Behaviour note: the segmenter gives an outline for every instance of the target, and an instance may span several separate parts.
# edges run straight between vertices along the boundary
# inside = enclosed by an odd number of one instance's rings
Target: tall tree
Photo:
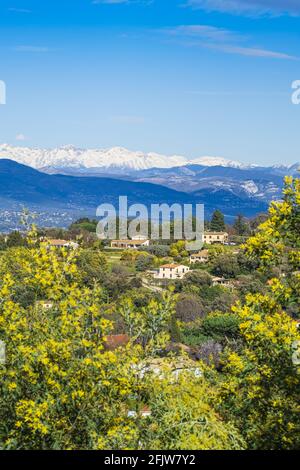
[[[233,227],[235,230],[237,235],[238,235],[242,236],[247,234],[248,230],[248,226],[243,215],[242,214],[238,214],[235,220]]]
[[[212,216],[211,222],[210,225],[210,230],[218,232],[225,231],[225,224],[224,217],[223,213],[219,210],[215,210]]]

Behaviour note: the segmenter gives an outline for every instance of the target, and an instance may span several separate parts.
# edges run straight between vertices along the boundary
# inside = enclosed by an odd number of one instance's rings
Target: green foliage
[[[249,227],[243,215],[240,214],[236,217],[233,227],[237,235],[242,236],[247,235],[249,232]]]
[[[300,384],[299,361],[295,361],[299,356],[300,335],[296,322],[288,315],[289,307],[294,306],[299,310],[300,280],[299,270],[300,258],[300,179],[287,178],[283,201],[272,203],[269,212],[269,218],[258,228],[258,233],[247,242],[245,249],[248,256],[258,261],[262,271],[266,272],[274,267],[278,267],[278,276],[269,281],[264,294],[249,294],[244,304],[238,303],[233,309],[240,322],[240,334],[242,345],[239,351],[227,350],[224,359],[225,374],[220,389],[220,407],[225,417],[233,418],[246,439],[248,446],[253,449],[300,449],[300,421],[299,394]]]
[[[70,226],[70,230],[84,230],[89,232],[94,233],[96,232],[97,224],[98,222],[95,220],[91,220],[88,218],[81,218],[76,221]]]
[[[231,313],[228,314],[224,313],[213,313],[204,318],[201,324],[201,332],[208,337],[209,337],[218,341],[222,341],[226,342],[227,340],[237,338],[239,334],[239,318],[235,314]]]
[[[188,256],[188,253],[186,249],[186,245],[185,241],[180,240],[175,243],[172,244],[170,250],[170,256],[171,256],[175,258],[183,258]]]
[[[109,297],[113,299],[117,299],[121,294],[127,292],[125,291],[131,290],[134,286],[135,279],[133,278],[133,274],[129,267],[117,263],[112,265],[111,272],[106,273],[103,280],[101,284],[107,293]]]
[[[191,294],[181,294],[178,298],[176,305],[176,318],[182,322],[191,322],[197,320],[205,315],[205,310],[201,301],[198,296]]]
[[[258,273],[256,273],[251,275],[249,274],[245,275],[241,275],[237,277],[237,283],[239,295],[242,300],[245,300],[246,296],[250,293],[254,294],[257,293],[264,293],[266,290],[266,286],[264,281],[264,277]]]
[[[240,448],[244,444],[234,427],[221,421],[209,402],[207,393],[203,394],[208,388],[204,378],[182,377],[179,382],[175,382],[172,370],[161,365],[163,377],[159,379],[149,370],[146,377],[139,374],[146,353],[152,355],[162,348],[168,338],[165,331],[174,312],[174,297],[170,294],[164,295],[161,302],[152,300],[144,307],[138,310],[129,300],[121,306],[127,325],[143,335],[143,348],[130,342],[127,346],[113,352],[105,349],[106,336],[113,331],[112,321],[103,314],[102,293],[101,289],[80,286],[82,276],[74,251],[49,249],[43,244],[38,248],[29,243],[28,247],[14,248],[8,251],[8,256],[0,257],[0,340],[6,344],[6,361],[0,365],[0,449],[69,449],[129,449],[152,448],[171,449],[175,448],[186,449],[191,445],[196,448]],[[17,295],[20,291],[20,283],[42,301],[18,303]],[[151,418],[141,418],[139,410],[146,404],[151,410]],[[86,263],[89,253],[85,252],[77,257]],[[136,417],[130,417],[129,412],[133,407],[137,410]]]
[[[240,267],[236,256],[231,254],[223,254],[216,258],[213,263],[211,269],[212,273],[217,276],[228,278],[234,278],[239,274],[241,273]]]
[[[26,244],[26,238],[18,231],[12,231],[7,237],[6,243],[7,247],[11,248],[12,247],[25,246]]]
[[[96,283],[103,282],[105,276],[108,270],[108,265],[106,256],[102,252],[98,251],[94,251],[90,249],[85,249],[80,252],[78,257],[77,262],[82,278],[83,284],[92,287]]]
[[[196,327],[190,327],[182,328],[181,332],[182,338],[182,342],[187,345],[191,347],[197,347],[205,343],[212,338],[209,338],[211,337],[204,335],[200,327],[194,326]]]
[[[261,271],[267,273],[277,270],[277,275],[270,282],[272,291],[276,298],[286,310],[291,310],[294,316],[298,317],[300,313],[300,200],[300,179],[286,178],[284,193],[284,198],[282,202],[273,202],[269,210],[269,218],[259,227],[257,235],[250,238],[245,246],[245,251],[248,257],[258,263]]]
[[[129,337],[136,341],[138,340],[146,349],[149,354],[153,355],[160,351],[166,344],[169,337],[166,332],[166,327],[170,322],[175,312],[175,297],[168,292],[164,292],[162,295],[162,300],[159,302],[153,299],[147,304],[149,305],[137,310],[130,298],[126,298],[120,303],[119,312],[124,322]]]
[[[6,362],[0,364],[0,449],[243,449],[300,449],[300,419],[299,396],[300,383],[299,354],[300,335],[293,317],[300,317],[300,180],[287,178],[283,201],[272,203],[268,217],[244,246],[244,252],[233,256],[225,247],[211,248],[209,265],[213,273],[238,279],[237,288],[233,292],[218,286],[212,286],[210,274],[197,269],[175,284],[178,295],[168,291],[154,292],[140,286],[142,275],[136,276],[135,269],[142,271],[157,261],[151,253],[136,252],[124,253],[122,262],[108,267],[106,256],[93,246],[95,240],[86,225],[91,221],[81,220],[77,225],[85,225],[84,229],[73,227],[74,232],[85,236],[83,245],[91,243],[91,249],[67,250],[49,249],[46,243],[36,243],[37,234],[33,233],[26,239],[15,233],[10,236],[10,247],[0,254],[0,339],[6,345]],[[169,350],[170,337],[192,347],[189,353],[201,361],[196,363],[180,353],[161,358]],[[109,350],[107,336],[116,332],[129,335],[129,344],[113,351]],[[186,257],[185,246],[183,241],[172,244],[171,254],[177,258]],[[146,405],[151,413],[146,419],[140,412]],[[215,215],[215,220],[221,220],[220,214]]]
[[[240,329],[244,344],[239,353],[227,351],[224,361],[226,377],[221,387],[221,408],[226,416],[234,416],[236,424],[240,428],[246,439],[249,447],[255,449],[298,449],[300,444],[300,433],[299,394],[300,380],[299,371],[293,363],[293,345],[295,341],[300,341],[300,337],[295,324],[281,309],[279,305],[269,296],[249,296],[246,305],[235,307],[235,312],[240,321]]]
[[[220,210],[215,210],[212,216],[212,218],[210,224],[210,231],[220,232],[225,231],[226,227],[225,225],[224,216]]]
[[[192,285],[199,287],[208,287],[212,285],[212,279],[211,275],[204,271],[196,270],[192,271],[190,271],[184,278],[181,282],[182,287],[183,286],[187,286]]]
[[[244,448],[244,443],[236,429],[230,424],[222,423],[213,409],[214,395],[204,379],[196,380],[192,373],[188,373],[171,387],[160,381],[156,380],[153,385],[155,393],[151,394],[150,404],[152,412],[151,419],[143,424],[147,429],[147,448],[182,450],[186,449],[193,450],[218,450],[227,449],[236,450]]]
[[[170,247],[167,245],[151,245],[148,247],[144,247],[143,250],[159,258],[161,258],[168,257],[170,254]]]
[[[155,257],[151,255],[145,254],[141,254],[141,255],[137,257],[135,265],[137,271],[142,272],[152,268],[155,266]]]

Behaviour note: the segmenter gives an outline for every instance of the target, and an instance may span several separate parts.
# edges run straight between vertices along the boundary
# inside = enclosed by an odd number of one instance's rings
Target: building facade
[[[190,262],[191,264],[200,263],[207,263],[209,259],[209,254],[208,250],[203,250],[199,252],[191,255],[190,258]]]
[[[190,268],[186,266],[177,264],[167,264],[162,266],[161,266],[158,271],[154,274],[154,278],[159,279],[182,279],[190,270]]]
[[[204,232],[203,238],[203,242],[207,244],[224,244],[228,243],[228,241],[229,237],[227,232]]]
[[[58,239],[53,239],[48,241],[48,247],[63,248],[79,249],[79,244],[75,242]]]
[[[112,240],[110,244],[111,248],[120,249],[137,249],[143,247],[147,247],[151,244],[149,240],[141,239],[137,239],[135,240]]]

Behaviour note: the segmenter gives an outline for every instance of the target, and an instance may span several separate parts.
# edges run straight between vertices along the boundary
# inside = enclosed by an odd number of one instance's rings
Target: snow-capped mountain
[[[154,183],[170,189],[192,194],[202,194],[203,190],[211,193],[226,191],[237,197],[268,202],[281,197],[283,184],[283,176],[288,175],[297,175],[300,164],[286,166],[282,165],[275,165],[271,167],[263,167],[256,165],[247,165],[239,162],[218,157],[211,157],[207,156],[190,160],[182,156],[168,156],[155,153],[145,153],[137,151],[131,151],[121,147],[115,147],[107,149],[80,149],[70,145],[52,149],[44,149],[24,147],[16,147],[5,144],[0,145],[0,160],[8,159],[48,174],[61,174],[73,176],[89,176],[110,177],[138,182]]]
[[[219,166],[223,167],[238,168],[254,168],[258,165],[252,164],[244,164],[240,162],[219,157],[213,157],[205,156],[207,157],[202,157],[197,159],[193,159],[193,160],[189,162],[194,165],[199,165],[209,167]]]
[[[120,147],[116,147],[105,149],[82,149],[69,145],[51,149],[23,147],[17,147],[6,144],[0,144],[0,159],[9,159],[42,171],[50,173],[90,174],[105,173],[126,173],[143,171],[155,168],[160,169],[167,169],[185,167],[192,165],[207,167],[218,167],[249,170],[259,168],[259,165],[250,164],[246,164],[233,160],[229,160],[219,157],[206,156],[194,159],[189,159],[183,156],[174,155],[170,156],[159,154],[154,152],[146,153],[139,151],[131,151],[125,148]],[[273,167],[279,174],[283,173],[296,171],[300,164],[295,164],[290,166],[276,165]]]
[[[108,149],[79,149],[71,145],[53,149],[43,149],[24,147],[14,147],[3,143],[0,147],[0,159],[9,159],[42,171],[56,172],[70,170],[76,171],[80,173],[85,172],[92,173],[98,170],[117,172],[126,170],[131,171],[138,171],[153,168],[169,168],[184,165],[188,162],[184,157],[178,156],[171,156],[169,157],[155,153],[147,153],[130,151],[121,147],[115,147]]]

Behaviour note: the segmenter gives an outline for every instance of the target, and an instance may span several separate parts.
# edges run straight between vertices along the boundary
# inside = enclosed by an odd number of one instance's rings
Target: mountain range
[[[88,214],[95,216],[98,205],[105,203],[113,204],[117,209],[119,196],[128,196],[128,204],[143,203],[148,207],[152,204],[195,204],[200,203],[205,205],[206,217],[210,216],[217,207],[222,210],[227,218],[231,218],[241,212],[250,216],[266,210],[266,204],[261,201],[252,201],[248,198],[235,196],[230,192],[221,188],[213,193],[202,191],[196,193],[179,191],[174,190],[165,186],[144,182],[139,182],[103,177],[85,177],[54,174],[50,175],[10,160],[2,159],[0,163],[0,209],[15,210],[23,206],[35,211],[58,211],[84,215]]]
[[[128,195],[129,203],[143,202],[147,205],[154,203],[204,203],[207,217],[217,208],[221,210],[229,220],[239,213],[249,216],[265,211],[270,201],[281,197],[284,175],[296,175],[300,164],[287,166],[281,165],[266,167],[255,165],[247,165],[239,162],[216,157],[202,157],[198,159],[189,160],[181,156],[168,156],[152,153],[133,152],[119,147],[104,149],[86,150],[68,146],[50,150],[15,147],[5,144],[0,145],[0,209],[14,209],[22,205],[35,210],[45,210],[95,214],[96,207],[105,201],[116,205],[119,195]]]
[[[152,152],[148,153],[137,151],[133,151],[120,147],[116,147],[105,149],[83,149],[77,148],[72,145],[68,145],[52,149],[48,149],[24,147],[16,147],[6,144],[0,144],[0,158],[9,159],[42,171],[51,173],[55,172],[60,173],[75,173],[90,174],[109,172],[120,174],[128,173],[156,168],[163,169],[193,165],[197,165],[205,167],[214,167],[216,166],[243,169],[254,169],[259,167],[259,165],[251,164],[245,164],[237,161],[229,160],[219,157],[208,157],[206,156],[194,159],[189,159],[183,156],[174,155],[168,156]],[[293,171],[293,167],[298,167],[300,163],[290,166],[275,166],[271,168],[280,173],[281,170]]]

